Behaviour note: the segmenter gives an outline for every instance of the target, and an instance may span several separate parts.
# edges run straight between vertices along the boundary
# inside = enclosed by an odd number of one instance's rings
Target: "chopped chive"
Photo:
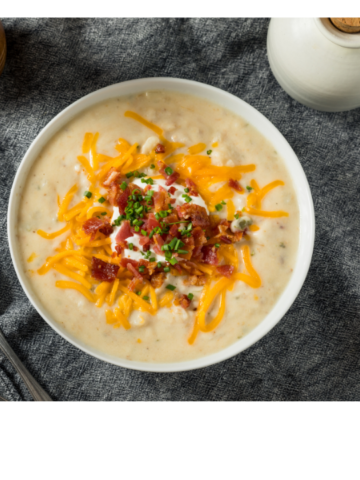
[[[187,296],[190,301],[193,299],[194,295],[191,293],[190,292]]]
[[[92,197],[92,193],[89,191],[85,191],[84,193],[84,197],[85,196],[90,199]]]
[[[142,297],[144,299],[142,300],[149,301],[150,297],[146,295]]]
[[[135,175],[134,174],[133,172],[128,172],[126,175],[127,178],[130,178]]]
[[[107,214],[107,212],[101,212],[102,217],[103,216]]]
[[[238,214],[236,214],[234,215],[235,219],[239,219],[240,217],[240,215]]]
[[[173,172],[173,169],[170,167],[166,167],[165,169],[165,173],[170,176]]]
[[[170,267],[165,267],[164,270],[164,272],[170,272]]]
[[[161,268],[162,266],[161,262],[158,262],[157,265],[158,268]]]
[[[220,204],[216,204],[215,207],[216,210],[218,211],[222,210],[223,206]]]
[[[144,272],[145,268],[144,264],[143,266],[142,264],[141,266],[139,266],[138,270],[140,271],[138,272],[142,272],[140,273]]]
[[[98,200],[99,203],[103,204],[106,200],[104,197],[100,197]]]
[[[137,291],[136,294],[139,296],[141,296],[141,291]]]
[[[188,251],[180,249],[178,251],[179,254],[188,254]]]
[[[185,193],[189,193],[189,188],[185,188],[184,191]]]
[[[124,180],[120,186],[123,191],[127,188],[127,184]]]
[[[174,265],[178,263],[178,260],[177,262],[176,257],[175,259],[174,257],[169,260],[169,261],[171,265]]]
[[[128,243],[128,248],[131,250],[133,250],[134,245],[131,243],[129,245]]]
[[[169,248],[172,249],[174,249],[175,246],[178,241],[178,239],[177,238],[173,238],[169,244]]]
[[[155,262],[156,260],[156,258],[155,257],[151,257],[150,259],[149,257],[149,262]]]
[[[215,245],[216,248],[219,248],[220,246],[219,242],[218,244],[217,242]]]
[[[188,203],[192,201],[192,199],[189,195],[185,194],[184,195],[183,193],[182,198],[184,198],[185,202]]]
[[[173,291],[176,289],[176,286],[174,286],[170,284],[169,283],[166,287],[166,289]]]
[[[153,164],[151,164],[150,167],[151,169],[155,169],[155,165]]]
[[[141,229],[141,231],[142,235],[147,236],[147,232],[145,230]]]
[[[207,155],[210,155],[212,152],[212,150],[207,150]]]
[[[252,189],[253,191],[253,187],[247,186],[246,185],[246,189],[250,192]]]
[[[139,226],[135,226],[134,228],[135,232],[139,232],[140,228]]]

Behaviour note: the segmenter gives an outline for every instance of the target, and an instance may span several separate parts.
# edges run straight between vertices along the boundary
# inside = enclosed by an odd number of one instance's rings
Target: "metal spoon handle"
[[[35,401],[52,401],[48,394],[47,394],[33,377],[25,367],[12,349],[0,330],[0,348],[8,359],[12,364],[17,371],[28,388]]]

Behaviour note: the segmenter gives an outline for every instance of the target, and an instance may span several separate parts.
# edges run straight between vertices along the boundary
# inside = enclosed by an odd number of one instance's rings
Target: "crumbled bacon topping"
[[[96,218],[91,218],[85,221],[82,227],[82,228],[87,235],[92,235],[91,239],[93,239],[98,231],[102,232],[105,236],[109,236],[112,232],[113,234],[113,229],[110,224],[108,219],[106,218],[98,218],[94,217]]]
[[[100,281],[113,282],[116,278],[120,266],[105,262],[95,257],[92,257],[91,274],[92,277]]]
[[[239,241],[245,232],[231,232],[231,222],[209,216],[205,208],[190,202],[174,208],[175,198],[170,198],[178,189],[171,185],[178,180],[179,174],[166,165],[163,161],[158,160],[159,172],[165,177],[167,188],[160,186],[158,191],[148,193],[152,188],[151,184],[144,185],[143,189],[131,183],[115,169],[110,170],[103,184],[108,191],[107,199],[113,205],[118,207],[121,215],[126,214],[127,219],[121,220],[121,226],[116,235],[116,251],[118,256],[124,255],[124,250],[128,248],[126,240],[136,234],[139,238],[139,249],[134,245],[132,250],[139,250],[143,253],[154,252],[147,256],[149,260],[153,253],[164,256],[165,252],[170,252],[170,257],[166,256],[160,264],[143,259],[137,261],[122,257],[121,264],[133,277],[129,286],[130,290],[134,290],[145,281],[149,281],[154,288],[159,288],[166,279],[165,266],[167,271],[176,269],[178,274],[185,275],[184,285],[201,286],[205,284],[207,276],[200,270],[196,262],[216,266],[219,274],[229,278],[233,273],[234,267],[230,265],[219,265],[218,250],[215,243],[228,245]],[[90,219],[89,230],[96,232],[100,230],[107,236],[113,231],[108,219]],[[134,223],[131,211],[129,217],[128,212],[137,201],[144,208],[140,216],[134,217],[141,220],[141,225]],[[185,181],[189,196],[199,196],[198,186],[188,177]],[[228,185],[237,191],[242,193],[242,188],[237,180],[230,179]],[[165,147],[159,143],[155,148],[156,153],[164,153]],[[174,240],[179,240],[181,245],[174,248]],[[182,298],[180,302],[187,303],[189,299]],[[163,249],[164,245],[170,245],[171,248]],[[137,197],[133,197],[133,193],[136,188]],[[169,259],[175,259],[170,264]],[[130,200],[134,203],[128,205]],[[141,197],[146,194],[146,199]]]
[[[239,193],[243,193],[244,191],[243,189],[237,180],[230,179],[228,183],[230,188],[233,188],[235,190]]]
[[[206,227],[210,226],[210,220],[205,208],[201,206],[194,204],[188,203],[181,206],[176,207],[179,217],[185,219],[190,219],[193,225],[193,226]]]
[[[188,177],[185,181],[187,188],[189,188],[189,195],[193,196],[197,196],[199,195],[196,184],[190,179]]]
[[[234,271],[234,266],[228,265],[221,265],[223,266],[218,266],[216,267],[218,272],[222,275],[228,278],[230,278]]]
[[[179,304],[182,308],[187,309],[190,305],[191,301],[188,297],[188,296],[184,294],[179,299]]]
[[[190,275],[183,281],[184,285],[189,286],[201,286],[205,285],[206,281],[206,276],[204,275]]]
[[[155,149],[155,153],[159,154],[160,153],[165,153],[165,146],[159,143],[159,144],[156,145]]]

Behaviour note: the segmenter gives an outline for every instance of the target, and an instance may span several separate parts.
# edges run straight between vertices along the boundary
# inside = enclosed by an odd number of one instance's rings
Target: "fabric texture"
[[[277,83],[270,70],[266,50],[268,19],[3,19],[8,46],[7,64],[0,78],[0,222],[2,234],[0,240],[0,327],[12,347],[29,370],[54,400],[62,401],[99,400],[197,401],[284,400],[360,400],[360,229],[358,213],[360,197],[360,109],[343,113],[321,113],[302,106],[286,94]],[[283,134],[298,156],[311,186],[316,212],[316,238],[312,264],[303,288],[290,310],[272,331],[248,350],[220,364],[190,372],[161,374],[132,371],[104,363],[78,350],[53,331],[31,306],[20,285],[11,262],[6,231],[8,198],[16,171],[28,147],[43,127],[57,114],[74,101],[95,90],[121,81],[152,76],[177,77],[200,81],[223,89],[243,99],[264,114]],[[11,400],[32,400],[29,392],[11,365],[0,352],[0,394]]]

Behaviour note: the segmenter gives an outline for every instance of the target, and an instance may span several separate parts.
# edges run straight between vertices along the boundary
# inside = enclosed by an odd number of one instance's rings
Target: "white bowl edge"
[[[305,280],[311,263],[315,234],[315,219],[313,203],[309,185],[301,165],[296,155],[284,137],[270,121],[257,110],[236,96],[215,87],[193,81],[175,78],[155,77],[127,81],[109,86],[91,93],[75,102],[61,112],[45,126],[32,143],[21,162],[15,177],[11,191],[8,210],[8,237],[11,256],[20,283],[31,303],[38,312],[55,331],[70,343],[98,359],[126,368],[151,372],[171,372],[186,371],[205,367],[225,360],[245,350],[266,335],[282,318],[295,300]],[[16,223],[22,182],[26,180],[27,174],[41,150],[54,134],[80,112],[106,99],[143,92],[149,90],[169,90],[201,97],[224,107],[245,119],[270,141],[284,161],[292,179],[297,196],[300,214],[300,223],[299,244],[296,264],[289,282],[275,305],[265,319],[247,335],[225,349],[210,355],[189,361],[172,363],[152,363],[132,361],[105,354],[78,340],[53,320],[32,290],[30,284],[21,266],[22,261],[16,238]]]

